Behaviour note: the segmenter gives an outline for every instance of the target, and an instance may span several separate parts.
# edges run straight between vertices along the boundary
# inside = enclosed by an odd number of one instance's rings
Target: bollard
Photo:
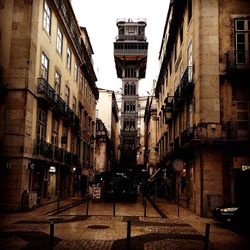
[[[87,205],[86,210],[86,214],[88,217],[89,205],[89,198],[87,198]]]
[[[53,249],[54,237],[54,222],[52,219],[50,222],[50,232],[49,245],[49,249],[52,250]]]
[[[115,216],[115,200],[114,198],[113,205],[113,216]]]
[[[146,205],[147,207],[146,201],[146,197],[144,200],[144,217],[146,217]]]
[[[210,224],[207,223],[206,225],[205,234],[205,239],[204,250],[208,250],[209,237],[210,231]]]
[[[130,250],[130,246],[131,236],[131,220],[128,220],[127,223],[127,250]]]
[[[59,214],[59,199],[60,199],[58,195],[57,202],[57,214]]]

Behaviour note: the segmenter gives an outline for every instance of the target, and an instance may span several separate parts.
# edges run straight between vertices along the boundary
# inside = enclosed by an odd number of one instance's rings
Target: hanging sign
[[[177,159],[173,161],[172,166],[175,172],[179,173],[183,171],[184,167],[184,161],[180,159]]]

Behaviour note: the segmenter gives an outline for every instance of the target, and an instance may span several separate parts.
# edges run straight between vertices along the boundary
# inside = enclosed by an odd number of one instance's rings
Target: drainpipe
[[[201,147],[200,154],[200,205],[201,217],[204,217],[204,211],[203,200],[204,196],[203,193],[204,191],[203,192],[204,184],[203,185],[204,178],[204,173],[203,158],[203,150]]]

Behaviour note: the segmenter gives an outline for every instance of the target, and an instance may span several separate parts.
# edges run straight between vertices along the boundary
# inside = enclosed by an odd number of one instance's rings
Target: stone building
[[[0,49],[1,53],[0,62],[2,70],[1,90],[3,98],[1,102],[0,113],[1,119],[0,123],[1,161],[0,187],[1,191],[0,198],[1,208],[11,210],[34,207],[54,200],[58,197],[66,197],[81,193],[86,189],[89,172],[93,169],[93,158],[94,150],[90,139],[95,129],[95,109],[98,92],[95,83],[97,79],[94,71],[91,58],[93,51],[85,28],[79,27],[69,0],[35,0],[33,1],[2,1],[0,12]]]
[[[117,138],[119,137],[118,131],[119,127],[118,126],[118,112],[119,112],[115,94],[113,90],[101,89],[99,87],[99,99],[97,103],[96,110],[96,117],[98,118],[96,124],[95,153],[96,151],[95,158],[96,163],[95,166],[95,172],[98,173],[112,170],[117,166],[118,162],[118,142]]]
[[[159,164],[158,153],[158,148],[156,147],[157,141],[157,136],[156,138],[157,132],[157,108],[156,97],[153,95],[149,96],[148,96],[145,108],[144,117],[144,145],[145,149],[144,154],[144,164],[150,176],[157,170],[158,162]]]
[[[176,183],[180,185],[179,196],[183,205],[188,206],[193,211],[201,216],[211,216],[211,210],[216,206],[224,204],[234,203],[245,206],[247,201],[244,191],[249,189],[250,177],[249,118],[250,90],[249,86],[250,74],[249,48],[250,44],[250,6],[249,1],[243,0],[225,1],[185,0],[187,1],[175,0],[170,2],[159,57],[161,65],[156,88],[156,97],[158,101],[157,110],[157,144],[160,161],[160,167],[166,169],[166,173],[175,177]],[[179,171],[173,172],[173,163],[175,159],[180,159]]]
[[[145,170],[144,158],[145,144],[145,137],[144,128],[145,130],[144,122],[145,106],[146,108],[147,97],[145,96],[139,96],[138,101],[138,108],[137,106],[138,111],[138,115],[137,134],[137,138],[138,142],[137,151],[137,167]]]

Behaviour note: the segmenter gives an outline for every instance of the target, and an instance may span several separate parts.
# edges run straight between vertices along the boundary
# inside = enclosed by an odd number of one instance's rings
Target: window
[[[69,105],[70,91],[70,90],[68,86],[65,86],[65,101],[66,105],[70,106]]]
[[[57,42],[56,46],[57,52],[61,55],[62,55],[63,41],[63,36],[61,31],[58,27],[57,34]]]
[[[71,70],[71,52],[70,48],[67,47],[67,53],[66,64],[66,68],[69,70]]]
[[[71,135],[71,151],[72,153],[76,153],[76,136],[73,132]]]
[[[48,76],[49,64],[49,60],[47,56],[42,52],[41,61],[41,77],[44,78],[47,82],[48,80]]]
[[[127,131],[135,131],[135,121],[134,120],[130,120],[128,119],[127,121],[127,118],[124,122],[124,130]]]
[[[188,46],[188,53],[187,51],[188,55],[187,53],[188,63],[188,68],[189,66],[188,73],[188,80],[191,81],[192,81],[193,76],[192,65],[192,42],[191,40]]]
[[[135,78],[136,76],[136,69],[133,67],[127,67],[125,70],[125,77],[131,78]]]
[[[80,90],[83,90],[83,77],[81,73],[80,72],[79,82],[79,86]]]
[[[236,63],[241,64],[249,64],[250,62],[250,20],[248,19],[236,19],[235,21],[235,25],[236,49]]]
[[[136,87],[134,83],[130,84],[131,83],[126,83],[125,86],[125,95],[136,95]]]
[[[76,63],[74,63],[74,81],[77,81],[78,77],[78,67]]]
[[[46,139],[46,129],[47,115],[46,111],[40,108],[38,108],[38,112],[37,127],[37,140],[40,141],[45,141]]]
[[[135,102],[125,101],[124,104],[124,112],[127,113],[135,113],[135,109],[136,105]]]
[[[73,100],[72,107],[73,112],[76,114],[76,98],[77,97],[73,96]]]
[[[61,76],[56,70],[55,75],[55,90],[56,94],[60,96],[61,81]]]
[[[51,33],[51,10],[48,5],[46,0],[45,2],[44,0],[44,4],[43,19],[43,27],[48,34],[50,35]]]
[[[58,128],[59,124],[57,120],[54,118],[52,120],[52,128],[51,141],[52,145],[57,146],[58,146]]]

